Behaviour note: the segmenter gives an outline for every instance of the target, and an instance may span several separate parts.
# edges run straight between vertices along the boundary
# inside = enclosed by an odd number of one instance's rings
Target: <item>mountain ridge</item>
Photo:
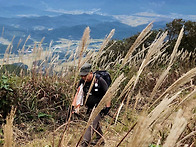
[[[66,14],[50,17],[52,16],[26,17],[16,17],[12,18],[0,17],[0,27],[4,29],[3,37],[11,41],[14,35],[15,39],[14,45],[16,46],[19,40],[21,39],[24,41],[20,44],[23,44],[29,34],[31,37],[26,45],[31,44],[35,41],[40,41],[44,36],[45,38],[44,43],[49,44],[52,40],[55,42],[62,38],[74,40],[80,40],[86,27],[89,26],[91,31],[90,34],[91,38],[96,39],[104,39],[107,34],[109,34],[112,29],[115,29],[115,33],[112,39],[122,39],[127,38],[142,31],[146,25],[139,26],[135,27],[130,26],[123,23],[113,17],[100,15],[96,14],[82,14],[75,15],[71,14]],[[158,27],[166,26],[162,22]],[[14,52],[18,52],[15,48]]]

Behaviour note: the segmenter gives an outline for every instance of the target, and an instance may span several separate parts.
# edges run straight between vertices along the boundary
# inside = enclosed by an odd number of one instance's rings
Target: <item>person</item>
[[[82,67],[79,74],[81,76],[81,80],[79,81],[78,88],[82,83],[83,87],[83,91],[84,103],[86,100],[87,111],[86,113],[90,116],[92,109],[98,105],[100,101],[103,97],[108,89],[108,86],[105,80],[101,77],[96,77],[93,73],[91,69],[91,64],[87,63],[85,63]],[[95,118],[92,122],[92,123],[87,129],[83,137],[83,140],[80,146],[81,147],[87,147],[89,143],[92,145],[96,145],[101,138],[102,138],[103,134],[100,123],[100,120],[106,115],[107,115],[111,107],[111,104],[109,100],[101,111]],[[91,85],[91,84],[94,77],[95,76],[95,81],[93,84],[93,86],[89,94],[88,98],[87,98],[87,94]],[[94,132],[96,132],[96,137],[94,141],[91,141]],[[101,144],[105,144],[103,140],[101,143]]]

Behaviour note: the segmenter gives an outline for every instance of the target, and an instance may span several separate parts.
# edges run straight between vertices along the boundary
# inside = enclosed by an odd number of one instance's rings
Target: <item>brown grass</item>
[[[183,113],[181,109],[180,109],[177,114],[176,119],[175,117],[174,123],[167,138],[165,143],[164,143],[163,147],[171,147],[175,146],[176,143],[179,137],[185,128],[187,124],[187,120],[182,116]]]
[[[14,117],[16,110],[15,108],[12,108],[10,113],[6,118],[6,123],[7,124],[3,125],[4,137],[4,143],[3,147],[13,147],[14,145],[13,129],[13,125]]]
[[[163,81],[168,74],[171,68],[171,67],[173,64],[176,58],[177,50],[180,44],[183,34],[184,28],[182,28],[180,33],[179,35],[173,51],[171,55],[169,64],[166,70],[162,73],[160,77],[156,83],[156,84],[152,92],[150,97],[151,97],[152,100],[156,94],[157,91],[160,87],[163,82]]]
[[[85,62],[89,62],[93,63],[92,69],[103,68],[110,69],[114,65],[121,64],[119,68],[114,72],[113,83],[99,104],[92,113],[87,123],[80,120],[71,121],[71,115],[68,121],[60,126],[51,133],[40,139],[34,140],[30,143],[26,144],[26,146],[44,146],[49,145],[61,147],[66,146],[78,146],[86,130],[90,125],[93,120],[99,113],[108,101],[116,99],[114,109],[117,109],[113,118],[104,118],[109,122],[116,117],[114,125],[107,126],[106,121],[102,122],[107,131],[103,136],[108,143],[107,146],[114,146],[114,144],[129,146],[148,146],[152,143],[160,144],[166,146],[175,146],[177,142],[181,145],[183,141],[190,137],[194,136],[196,130],[191,130],[192,133],[187,134],[185,133],[186,136],[181,136],[192,116],[191,110],[184,109],[178,111],[177,116],[176,111],[189,100],[191,103],[195,96],[195,87],[193,82],[191,82],[196,75],[196,68],[191,69],[163,90],[163,94],[159,89],[161,87],[169,73],[176,58],[182,55],[182,59],[190,55],[187,53],[177,52],[183,33],[184,27],[181,31],[173,51],[170,57],[162,53],[167,48],[167,32],[157,35],[153,43],[145,49],[144,45],[141,50],[134,56],[132,54],[146,39],[151,34],[152,24],[151,22],[141,33],[129,50],[124,59],[123,60],[120,53],[114,64],[107,61],[107,57],[100,59],[104,52],[104,49],[112,37],[115,30],[111,31],[104,41],[99,51],[99,52],[90,51],[86,53],[90,37],[90,27],[86,28],[80,43],[75,52],[73,52],[68,61],[73,59],[75,61],[63,64],[63,73],[60,77],[67,81],[71,81],[73,82],[63,83],[69,85],[65,91],[71,102],[73,99],[75,94],[79,71],[81,67]],[[141,75],[149,66],[150,62],[153,66],[158,61],[168,65],[166,69],[161,73],[151,94],[149,91],[149,97],[143,94],[141,87],[140,78],[147,75]],[[58,63],[58,56],[50,57],[52,56],[51,43],[48,51],[45,51],[45,56],[43,57],[44,52],[42,46],[43,38],[40,43],[34,45],[33,54],[29,55],[29,56],[33,62],[43,58],[43,65],[47,62],[46,56],[51,58],[50,68]],[[15,110],[12,110],[11,114],[7,118],[7,122],[4,128],[4,138],[6,147],[13,145],[13,120]],[[120,71],[125,65],[130,66],[130,69],[135,65],[138,69],[133,76],[128,75],[130,78],[125,85],[124,81],[126,78]],[[5,54],[4,63],[8,63],[9,59],[7,55],[11,53],[11,43],[6,50],[7,54]],[[167,139],[157,134],[160,132],[164,132],[165,128],[158,126],[167,124],[166,129],[168,132],[166,133]],[[23,47],[17,61],[24,61],[24,45]],[[59,76],[53,76],[51,77],[58,84]],[[37,82],[42,82],[43,75],[40,74]],[[39,67],[31,65],[36,71]],[[126,125],[120,126],[119,120]],[[107,56],[114,56],[113,51]],[[190,93],[184,94],[185,88]],[[142,98],[145,101],[142,103],[138,100]],[[190,114],[190,117],[185,117],[185,114]],[[115,139],[110,142],[110,138],[114,137]],[[131,116],[131,118],[124,119],[122,118]],[[124,104],[126,101],[126,109],[124,109]],[[102,65],[98,65],[99,60]],[[172,124],[172,129],[168,126]],[[135,101],[131,101],[133,97]],[[174,121],[173,116],[176,116]],[[86,54],[85,58],[82,57]],[[148,54],[144,54],[145,51]],[[139,106],[140,110],[137,109]],[[26,41],[30,38],[28,37]]]

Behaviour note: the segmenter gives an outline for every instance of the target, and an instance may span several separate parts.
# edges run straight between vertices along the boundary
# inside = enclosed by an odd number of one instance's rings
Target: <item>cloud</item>
[[[196,15],[186,15],[175,13],[171,13],[170,17],[173,19],[179,19],[180,18],[193,21],[196,21]]]
[[[157,22],[160,21],[170,21],[174,19],[179,19],[181,18],[187,20],[196,21],[196,15],[186,15],[175,13],[171,13],[168,15],[164,15],[151,12],[141,12],[131,15],[114,15],[114,17],[122,23],[135,27],[136,26],[145,24],[149,23],[153,21]]]
[[[58,13],[65,14],[76,14],[74,15],[79,14],[85,14],[83,13],[90,14],[96,14],[105,15],[99,11],[102,9],[92,9],[88,11],[82,10],[71,10],[71,11],[63,9],[54,9],[48,8],[46,11]]]
[[[178,19],[180,18],[188,20],[195,21],[196,19],[196,15],[188,15],[177,13],[171,13],[167,15],[164,15],[151,12],[140,12],[133,15],[133,16],[148,17],[159,19],[163,18],[162,19],[166,18],[171,19]]]
[[[41,15],[33,14],[24,14],[22,15],[17,15],[15,16],[22,17],[39,17]]]
[[[148,17],[167,17],[164,15],[159,14],[152,12],[140,12],[133,15],[137,16]]]
[[[153,21],[153,19],[146,17],[131,16],[130,14],[130,16],[126,15],[114,15],[114,17],[122,23],[135,27],[139,25],[147,24],[148,23],[152,21]]]

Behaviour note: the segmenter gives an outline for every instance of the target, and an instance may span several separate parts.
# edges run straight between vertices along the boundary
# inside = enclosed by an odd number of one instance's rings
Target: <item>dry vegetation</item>
[[[196,147],[196,88],[195,83],[196,71],[196,67],[190,67],[188,63],[193,61],[189,58],[190,54],[186,52],[179,51],[178,48],[182,38],[184,28],[182,28],[175,46],[171,55],[168,55],[164,52],[167,47],[167,32],[157,35],[153,43],[146,47],[142,46],[138,53],[133,56],[133,53],[146,39],[150,35],[153,25],[151,22],[141,33],[129,50],[125,57],[119,56],[115,62],[108,62],[106,57],[114,55],[111,53],[104,57],[102,56],[105,51],[105,47],[112,37],[115,30],[111,31],[104,41],[98,52],[88,51],[88,46],[90,39],[90,27],[85,29],[81,42],[76,49],[76,51],[71,53],[69,59],[64,63],[58,63],[58,56],[52,56],[51,44],[48,51],[44,51],[41,45],[42,41],[37,45],[34,46],[32,54],[24,55],[25,48],[21,49],[19,57],[14,59],[14,62],[19,62],[28,63],[29,67],[29,71],[25,74],[21,71],[17,80],[16,93],[17,100],[16,110],[12,110],[10,114],[8,115],[1,134],[1,141],[3,146],[8,147],[14,146],[31,147],[35,146],[52,147],[56,146],[61,147],[74,146],[78,146],[83,136],[85,131],[91,122],[104,106],[105,101],[112,100],[112,109],[110,113],[112,117],[106,116],[102,122],[104,133],[103,137],[106,142],[105,146],[112,147],[118,146],[131,147],[163,146],[164,147],[183,146]],[[87,61],[93,63],[93,70],[100,69],[107,69],[112,75],[113,82],[109,89],[91,116],[89,120],[86,120],[84,115],[85,107],[81,108],[80,113],[80,117],[72,116],[66,119],[68,107],[71,103],[73,99],[78,79],[78,74],[81,67]],[[1,63],[3,65],[12,63],[11,43],[6,50],[5,57]],[[10,72],[5,72],[4,75],[11,76]],[[42,61],[39,65],[35,63],[42,59]],[[175,66],[176,63],[187,66]],[[43,64],[46,68],[43,72]],[[59,69],[56,73],[54,69]],[[14,114],[16,112],[14,122]],[[11,97],[15,98],[12,94]]]

